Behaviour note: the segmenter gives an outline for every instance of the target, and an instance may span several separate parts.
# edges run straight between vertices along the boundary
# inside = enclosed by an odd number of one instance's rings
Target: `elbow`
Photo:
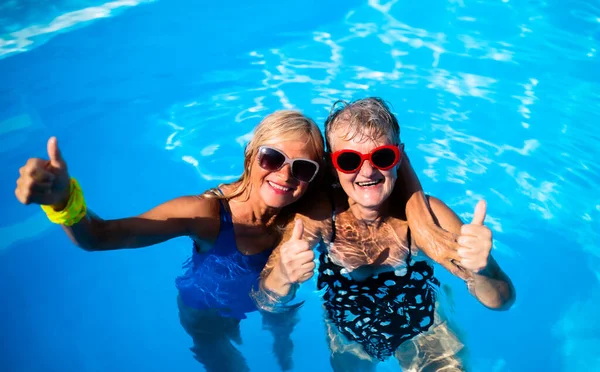
[[[500,301],[490,304],[484,304],[487,308],[491,310],[500,312],[503,311],[509,311],[512,306],[514,302],[515,301],[508,301],[502,302],[504,301]]]
[[[94,252],[102,250],[99,247],[87,244],[80,244],[82,243],[76,245],[84,251],[90,252]]]
[[[103,250],[98,242],[93,242],[89,240],[78,240],[72,239],[72,241],[74,245],[83,250],[89,252],[93,252]]]
[[[510,310],[515,302],[516,298],[515,291],[511,284],[509,289],[505,293],[501,293],[495,300],[488,303],[484,303],[484,306],[491,310],[498,311],[506,311]]]

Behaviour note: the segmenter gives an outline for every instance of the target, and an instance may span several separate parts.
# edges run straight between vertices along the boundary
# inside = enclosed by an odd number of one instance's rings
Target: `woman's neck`
[[[250,187],[249,188],[237,196],[230,199],[230,207],[237,221],[254,225],[262,225],[267,227],[272,225],[281,209],[267,206],[258,195],[254,195]]]
[[[386,202],[376,208],[370,208],[362,206],[358,204],[353,200],[349,198],[348,203],[350,211],[357,220],[369,223],[382,221],[388,214],[389,203]]]

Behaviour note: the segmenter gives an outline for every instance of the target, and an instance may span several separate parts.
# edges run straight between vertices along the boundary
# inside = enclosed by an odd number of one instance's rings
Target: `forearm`
[[[89,251],[99,251],[145,247],[163,242],[177,235],[175,229],[170,229],[173,233],[165,233],[164,228],[164,224],[169,222],[155,221],[136,217],[112,220],[104,220],[88,209],[86,214],[81,221],[71,226],[62,225],[64,230],[74,244],[83,249]]]
[[[71,226],[62,225],[63,229],[72,242],[77,246],[87,251],[106,250],[104,247],[110,245],[103,241],[111,238],[108,232],[108,223],[100,218],[88,209],[86,215],[77,223]]]
[[[272,313],[281,313],[290,311],[302,305],[302,303],[289,305],[294,299],[299,285],[286,280],[279,267],[280,263],[281,246],[272,252],[268,262],[262,270],[259,283],[258,288],[253,288],[250,294],[256,305],[260,310]]]
[[[261,284],[264,289],[274,294],[279,297],[283,300],[291,300],[290,295],[293,295],[292,290],[292,283],[286,282],[278,273],[277,268],[274,268],[269,274],[264,277]]]
[[[323,219],[306,219],[297,215],[293,220],[294,222],[287,225],[281,240],[271,254],[267,263],[261,272],[258,288],[253,288],[251,295],[259,309],[271,312],[286,312],[301,306],[302,302],[294,304],[292,302],[295,298],[296,292],[300,284],[313,277],[315,266],[315,257],[313,249],[323,238]],[[327,217],[331,216],[330,212]]]
[[[59,213],[68,216],[77,216],[66,220],[51,218],[56,223],[60,223],[74,244],[88,251],[109,250],[128,248],[136,248],[154,245],[179,236],[191,235],[191,226],[201,221],[197,213],[202,207],[198,198],[194,197],[179,197],[162,204],[139,216],[109,220],[104,220],[91,211],[86,205],[81,190],[73,189],[68,202]],[[53,212],[47,211],[51,216]],[[208,217],[206,221],[212,220]]]
[[[515,300],[515,289],[510,279],[501,269],[493,257],[490,257],[490,262],[487,268],[478,273],[473,273],[473,277],[467,281],[468,288],[472,295],[478,299],[483,305],[491,309],[500,310],[507,310],[511,307]]]
[[[256,305],[260,310],[272,313],[283,313],[291,311],[301,306],[303,302],[291,304],[295,297],[296,291],[299,285],[297,284],[287,283],[280,281],[272,271],[260,280],[259,287],[252,290],[250,294]]]
[[[470,275],[460,268],[453,260],[452,251],[456,249],[456,236],[442,228],[431,207],[429,198],[424,194],[419,180],[407,156],[400,167],[398,176],[403,180],[403,187],[406,201],[405,210],[409,227],[416,244],[425,254],[457,276],[466,280]]]

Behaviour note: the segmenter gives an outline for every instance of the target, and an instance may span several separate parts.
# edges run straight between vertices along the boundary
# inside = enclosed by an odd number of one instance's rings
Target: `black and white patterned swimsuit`
[[[359,343],[369,355],[382,361],[393,354],[402,343],[429,329],[434,321],[436,287],[439,287],[439,281],[434,277],[433,267],[424,261],[411,262],[410,245],[411,237],[408,229],[409,252],[406,270],[387,271],[370,277],[363,281],[356,281],[341,267],[331,261],[327,250],[322,251],[319,258],[318,289],[326,289],[324,294],[325,306],[329,319],[348,340]],[[333,237],[331,245],[335,239],[335,214],[333,224]]]

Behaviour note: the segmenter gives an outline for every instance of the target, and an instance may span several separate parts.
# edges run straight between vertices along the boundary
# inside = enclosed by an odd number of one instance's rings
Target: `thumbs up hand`
[[[460,265],[464,268],[472,271],[478,273],[486,269],[490,258],[490,254],[492,246],[492,232],[488,227],[484,226],[484,222],[486,214],[486,201],[480,200],[475,208],[474,215],[471,223],[462,225],[461,229],[461,233],[457,240],[459,247],[457,252],[460,258]]]
[[[24,166],[19,169],[20,175],[17,181],[17,186],[15,192],[17,199],[22,203],[27,205],[32,203],[36,204],[53,206],[55,210],[62,210],[66,205],[70,196],[70,178],[68,172],[66,163],[62,157],[55,136],[48,140],[47,148],[48,154],[48,160],[37,158],[30,158]]]
[[[313,276],[315,267],[314,259],[315,257],[314,253],[310,247],[309,242],[303,239],[304,231],[304,226],[302,220],[298,219],[295,223],[291,238],[281,246],[280,250],[279,265],[279,270],[280,278],[287,284],[301,283],[308,280]]]

